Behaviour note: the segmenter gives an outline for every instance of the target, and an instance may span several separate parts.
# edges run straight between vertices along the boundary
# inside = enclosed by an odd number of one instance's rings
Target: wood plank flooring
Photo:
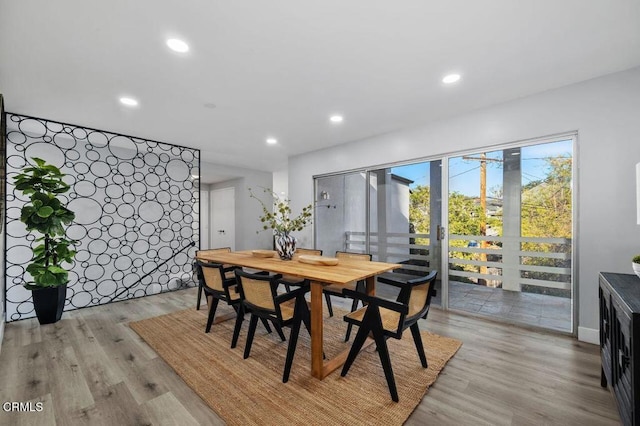
[[[0,354],[0,402],[43,402],[42,410],[18,413],[0,410],[0,425],[221,425],[225,423],[125,324],[133,321],[195,306],[196,290],[190,289],[65,313],[61,322],[41,327],[34,318],[7,324]],[[600,360],[597,346],[580,342],[570,337],[539,332],[432,309],[427,320],[420,325],[433,332],[463,340],[463,347],[447,365],[406,425],[616,425],[621,423],[610,390],[600,388]],[[342,299],[333,298],[334,306],[341,306]]]

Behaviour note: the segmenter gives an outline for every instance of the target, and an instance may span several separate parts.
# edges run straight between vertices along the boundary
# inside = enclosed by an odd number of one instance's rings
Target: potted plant
[[[295,251],[296,243],[296,238],[290,233],[294,231],[300,231],[310,224],[311,224],[312,208],[311,204],[303,208],[302,212],[294,218],[291,218],[292,211],[290,205],[290,200],[281,198],[269,188],[263,188],[263,192],[270,193],[273,197],[273,210],[268,209],[266,204],[259,198],[254,195],[251,188],[249,188],[250,197],[259,201],[263,210],[263,214],[258,218],[263,224],[263,230],[272,229],[275,236],[276,250],[282,260],[291,260]]]
[[[16,189],[29,198],[22,208],[20,220],[26,225],[26,230],[42,234],[35,240],[38,244],[32,248],[33,256],[26,270],[34,280],[23,283],[32,292],[34,307],[40,324],[46,324],[58,321],[61,317],[64,306],[68,281],[68,272],[63,265],[71,263],[76,252],[71,248],[75,242],[66,238],[64,225],[69,225],[75,217],[74,213],[66,208],[57,195],[67,192],[70,188],[63,180],[65,175],[56,167],[39,158],[31,158],[35,164],[22,170],[22,172],[13,178]]]
[[[639,278],[640,276],[640,255],[637,255],[632,258],[632,267],[635,273]]]

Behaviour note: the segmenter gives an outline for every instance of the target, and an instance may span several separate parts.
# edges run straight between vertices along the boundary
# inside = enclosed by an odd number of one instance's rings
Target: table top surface
[[[256,257],[250,250],[234,252],[204,252],[197,255],[198,259],[217,263],[234,265],[304,278],[314,281],[331,284],[345,284],[370,277],[399,268],[402,265],[391,263],[345,259],[340,259],[338,265],[315,265],[302,263],[295,260],[282,260],[277,256],[269,258]]]

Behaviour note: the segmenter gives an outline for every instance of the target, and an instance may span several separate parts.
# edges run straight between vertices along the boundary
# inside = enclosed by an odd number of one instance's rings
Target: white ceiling
[[[451,0],[445,1],[407,0],[340,0],[304,1],[286,0],[172,1],[0,0],[0,87],[8,111],[67,122],[202,149],[202,161],[273,171],[283,166],[289,156],[381,134],[640,65],[640,0]],[[175,54],[164,45],[168,37],[182,38],[192,47],[188,54]],[[120,105],[117,99],[125,94],[140,99],[139,107],[130,109]],[[463,80],[449,87],[440,82],[445,73],[460,72]],[[335,112],[345,115],[342,125],[330,124],[328,117]],[[278,144],[270,147],[264,142],[269,135],[278,139]]]

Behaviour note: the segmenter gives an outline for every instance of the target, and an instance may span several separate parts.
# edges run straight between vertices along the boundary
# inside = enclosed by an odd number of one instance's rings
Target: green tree
[[[413,232],[420,234],[430,234],[430,218],[431,214],[430,209],[430,186],[423,185],[419,185],[411,190],[410,195],[409,218],[410,222],[413,226]],[[424,238],[417,238],[415,242],[417,244],[427,244]]]
[[[462,194],[458,192],[454,192],[449,195],[449,234],[460,235],[480,235],[480,221],[482,217],[487,215],[481,209],[479,204],[475,203],[473,198]],[[459,247],[467,244],[462,241],[454,241]]]
[[[531,182],[523,188],[522,199],[521,233],[523,237],[539,237],[572,238],[572,190],[571,186],[572,168],[572,158],[567,156],[546,159],[550,171],[544,179]],[[523,243],[523,250],[530,251],[561,253],[569,253],[571,249],[571,243],[564,244],[538,243]],[[523,264],[542,266],[570,267],[572,259],[559,259],[539,257],[527,257],[522,259]],[[569,282],[569,275],[540,272],[526,272],[524,277]]]
[[[549,172],[543,180],[534,181],[525,186],[522,193],[522,237],[559,237],[572,238],[572,198],[571,181],[572,161],[571,157],[555,157],[546,160],[549,167]]]

